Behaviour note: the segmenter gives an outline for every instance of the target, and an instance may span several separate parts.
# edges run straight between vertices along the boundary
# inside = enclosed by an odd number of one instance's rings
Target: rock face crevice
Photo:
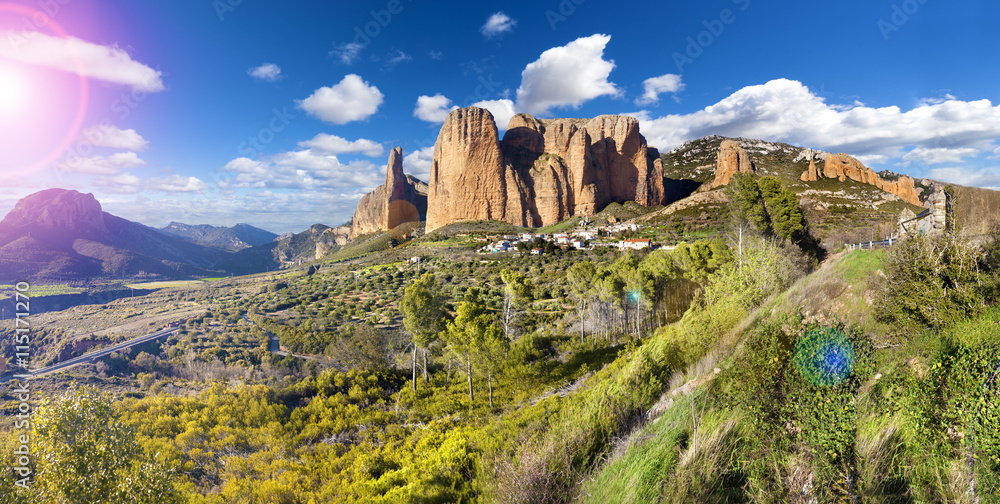
[[[498,220],[525,227],[546,226],[576,215],[593,215],[610,203],[632,201],[648,206],[664,204],[665,192],[662,165],[657,151],[649,147],[639,131],[638,120],[631,117],[606,115],[591,119],[562,119],[540,120],[527,114],[518,114],[511,119],[503,139],[499,138],[494,118],[488,110],[475,107],[453,110],[446,119],[436,142],[428,191],[429,208],[426,227],[428,231],[462,220]]]
[[[420,222],[425,218],[427,207],[427,185],[414,177],[404,174],[402,164],[403,157],[401,147],[396,147],[391,151],[387,167],[385,183],[361,198],[352,219],[351,237],[383,231],[389,231],[402,224],[410,222]]]

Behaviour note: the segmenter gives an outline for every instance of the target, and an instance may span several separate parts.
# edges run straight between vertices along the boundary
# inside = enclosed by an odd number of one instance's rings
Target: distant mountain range
[[[65,189],[47,189],[22,198],[0,223],[0,283],[10,283],[22,280],[41,281],[56,281],[128,279],[169,279],[251,274],[318,259],[335,248],[346,243],[351,226],[332,228],[318,224],[302,233],[281,236],[244,224],[231,227],[191,226],[175,222],[161,230],[130,221],[105,212],[93,195]]]
[[[172,221],[168,226],[158,229],[162,232],[183,238],[198,244],[234,252],[266,244],[278,238],[277,234],[257,228],[245,223],[241,223],[231,227],[221,227],[204,224],[200,225],[190,225]]]

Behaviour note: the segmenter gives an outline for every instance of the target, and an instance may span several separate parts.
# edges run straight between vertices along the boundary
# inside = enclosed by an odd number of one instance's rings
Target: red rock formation
[[[505,166],[497,129],[493,116],[488,110],[475,107],[453,110],[447,117],[441,129],[435,145],[428,190],[428,211],[426,229],[429,231],[460,220],[504,220],[517,225],[526,225],[517,182],[514,175]],[[511,191],[516,198],[509,198]]]
[[[400,146],[391,151],[387,167],[385,183],[361,198],[355,212],[352,222],[351,237],[383,231],[388,231],[404,223],[421,221],[426,211],[426,185],[414,178],[404,174],[402,166],[403,155]]]
[[[810,160],[809,168],[800,176],[801,180],[807,182],[814,181],[818,181],[818,173],[814,158]]]
[[[827,154],[823,174],[826,178],[837,178],[841,181],[849,179],[864,183],[894,194],[904,201],[919,206],[921,203],[917,194],[913,179],[905,175],[894,181],[888,181],[883,179],[872,170],[856,159],[844,153],[837,154]]]
[[[601,116],[594,119],[563,119],[539,120],[527,114],[519,114],[513,117],[501,142],[493,118],[488,110],[470,107],[452,111],[443,125],[436,144],[429,185],[427,231],[461,220],[502,220],[519,226],[536,227],[552,224],[575,215],[593,215],[612,202],[635,201],[645,205],[662,204],[664,197],[663,172],[658,152],[648,147],[635,118],[619,116]]]
[[[734,175],[738,173],[756,173],[756,168],[745,151],[737,141],[726,139],[720,145],[719,152],[717,157],[716,176],[711,184],[711,188],[716,188],[728,185]]]

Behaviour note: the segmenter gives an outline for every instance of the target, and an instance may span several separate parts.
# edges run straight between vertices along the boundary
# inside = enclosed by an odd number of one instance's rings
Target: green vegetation
[[[158,502],[226,503],[249,502],[531,502],[1000,502],[1000,233],[979,245],[957,234],[906,241],[894,249],[835,254],[816,270],[808,223],[782,178],[734,177],[727,232],[652,252],[576,251],[535,256],[474,254],[470,228],[504,229],[495,223],[466,223],[389,247],[391,238],[377,234],[340,249],[322,268],[206,282],[50,315],[32,341],[46,359],[57,360],[175,321],[183,321],[176,335],[104,358],[80,377],[118,394],[66,387],[59,377],[35,381],[41,391],[61,390],[40,406],[31,441],[37,470],[35,489],[15,496],[33,501],[143,502],[136,491]],[[19,432],[8,427],[0,435],[0,448],[14,451]],[[10,458],[0,476],[12,489]],[[9,417],[18,405],[0,404]],[[420,254],[419,265],[403,260]]]
[[[77,294],[85,291],[85,289],[79,287],[75,287],[65,284],[50,284],[46,285],[38,284],[33,284],[29,291],[30,297],[37,298],[68,294]],[[0,299],[14,297],[14,285],[0,285]]]

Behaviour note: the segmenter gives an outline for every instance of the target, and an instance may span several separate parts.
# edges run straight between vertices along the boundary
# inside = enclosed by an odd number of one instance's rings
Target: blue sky
[[[243,221],[277,232],[300,231],[317,222],[336,226],[350,218],[359,197],[383,181],[387,154],[396,145],[404,149],[406,171],[426,180],[433,142],[449,108],[477,104],[492,110],[502,130],[512,112],[529,112],[542,117],[583,117],[619,113],[636,115],[650,144],[667,151],[682,142],[710,134],[759,138],[854,154],[872,167],[983,187],[1000,187],[1000,72],[995,2],[922,0],[815,2],[764,2],[760,0],[714,0],[702,2],[599,2],[592,0],[525,2],[423,2],[416,0],[345,2],[234,0],[181,0],[170,2],[55,0],[0,3],[0,151],[0,212],[7,212],[20,197],[50,186],[93,192],[109,212],[156,227],[172,221],[228,225]]]

